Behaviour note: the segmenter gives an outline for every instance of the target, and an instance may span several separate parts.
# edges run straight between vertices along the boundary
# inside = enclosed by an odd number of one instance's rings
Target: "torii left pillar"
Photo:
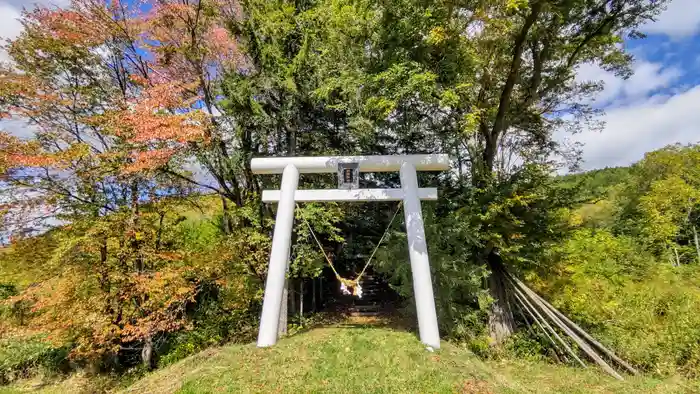
[[[292,231],[294,218],[295,196],[299,178],[299,170],[292,164],[288,164],[283,171],[280,192],[280,197],[273,236],[271,253],[265,290],[263,308],[261,317],[259,334],[257,343],[258,347],[267,347],[275,344],[277,340],[280,313],[290,248]]]

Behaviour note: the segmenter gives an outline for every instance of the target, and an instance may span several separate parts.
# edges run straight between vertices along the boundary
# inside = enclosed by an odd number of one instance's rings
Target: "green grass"
[[[482,361],[467,350],[445,343],[440,351],[433,353],[426,351],[413,334],[384,328],[367,327],[351,328],[344,327],[316,329],[281,340],[276,347],[258,350],[254,344],[229,346],[207,350],[148,376],[129,387],[123,393],[331,393],[617,393],[682,393],[697,392],[698,386],[679,378],[660,380],[636,377],[620,382],[616,381],[592,367],[585,370],[525,361]]]
[[[122,390],[121,394],[198,393],[464,393],[468,394],[487,393],[700,393],[700,384],[677,377],[662,380],[645,377],[629,377],[623,382],[615,381],[592,366],[586,370],[523,360],[482,361],[466,349],[443,342],[443,349],[433,353],[426,351],[414,334],[385,328],[360,326],[315,329],[283,339],[274,348],[258,349],[254,344],[232,345],[210,349],[154,372]],[[39,393],[103,393],[105,387],[125,386],[126,382],[118,383],[101,378],[73,375],[68,379],[51,384],[35,379],[0,388],[0,394]]]
[[[120,383],[115,377],[107,376],[89,376],[84,374],[76,373],[65,379],[61,379],[56,376],[37,376],[31,379],[20,381],[8,386],[0,386],[0,394],[22,394],[26,393],[41,394],[93,394],[107,392],[109,387],[113,387]]]

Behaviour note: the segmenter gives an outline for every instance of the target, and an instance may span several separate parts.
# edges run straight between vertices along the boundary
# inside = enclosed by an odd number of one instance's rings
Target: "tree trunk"
[[[134,260],[133,268],[134,266],[135,271],[140,273],[144,271],[143,258],[141,254],[140,242],[141,234],[139,213],[139,190],[137,181],[133,180],[130,187],[131,204],[130,243]]]
[[[288,306],[290,284],[291,282],[291,278],[286,277],[282,296],[280,312],[278,324],[278,337],[281,337],[287,334],[288,330],[288,320],[289,304]],[[289,273],[289,266],[290,262],[288,258],[287,267],[287,277]]]
[[[110,295],[110,289],[111,285],[110,280],[108,262],[108,239],[106,234],[102,235],[100,248],[99,277],[100,288],[104,296],[104,312],[110,315],[114,312],[112,306],[112,298]]]
[[[159,215],[159,222],[156,239],[155,246],[156,253],[157,252],[159,252],[161,247],[162,239],[163,227],[164,219],[166,212],[162,211],[158,213]]]
[[[694,240],[695,245],[696,249],[696,252],[698,256],[698,263],[700,263],[700,246],[698,238],[698,234],[695,226],[693,226]]]
[[[290,278],[288,282],[287,290],[288,298],[288,312],[292,315],[296,314],[297,310],[296,295],[295,282],[295,278]]]
[[[304,281],[302,278],[300,281],[300,286],[299,305],[299,314],[300,322],[303,318],[303,314],[304,298]]]
[[[498,152],[499,138],[508,127],[508,115],[514,88],[521,76],[521,68],[523,55],[528,39],[528,35],[543,7],[543,1],[530,2],[530,11],[515,39],[512,54],[510,68],[501,91],[497,112],[490,127],[484,120],[480,124],[480,132],[484,142],[483,152],[481,154],[481,166],[475,166],[483,171],[475,180],[475,186],[482,189],[487,189],[494,183],[493,172],[496,156]],[[506,287],[505,271],[500,257],[492,250],[488,250],[487,260],[491,273],[488,280],[488,288],[494,300],[489,311],[489,328],[491,337],[496,345],[500,344],[514,332],[514,320]]]
[[[675,262],[674,266],[678,267],[679,265],[680,267],[680,262],[678,252],[676,247],[674,246],[673,245],[673,249],[675,256]]]
[[[221,198],[222,204],[222,230],[224,234],[229,235],[232,233],[233,226],[231,217],[228,205],[228,199],[222,196]]]
[[[505,269],[499,256],[492,252],[488,256],[488,263],[491,273],[488,279],[488,286],[490,294],[494,300],[488,312],[489,318],[488,325],[491,339],[493,340],[493,344],[497,346],[503,343],[508,337],[514,333],[515,325],[512,310],[509,303],[509,298],[506,289],[506,282]]]
[[[100,251],[100,257],[99,266],[100,278],[99,278],[101,290],[105,293],[109,293],[109,270],[107,266],[108,254],[108,242],[107,235],[103,234],[101,238]]]
[[[510,107],[511,98],[515,86],[519,78],[522,61],[522,55],[526,44],[529,31],[535,23],[542,8],[542,1],[530,2],[531,7],[530,13],[526,19],[518,35],[515,40],[510,69],[500,96],[498,110],[494,120],[490,135],[486,139],[486,145],[492,144],[497,145],[499,135],[507,128],[507,122],[506,118]],[[487,169],[493,169],[492,163],[486,166]]]
[[[316,303],[317,291],[316,282],[317,278],[312,278],[312,301],[311,310],[314,312],[316,312],[317,305]]]
[[[323,277],[322,275],[319,279],[319,307],[322,308],[323,308],[324,291],[323,284]]]
[[[144,346],[141,353],[142,362],[144,366],[149,370],[153,369],[154,365],[153,352],[153,345],[152,338],[149,334],[144,340]]]

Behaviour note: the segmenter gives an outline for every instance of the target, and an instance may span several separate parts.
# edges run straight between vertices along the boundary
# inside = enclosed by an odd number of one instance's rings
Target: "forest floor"
[[[367,324],[345,324],[333,327],[319,328],[295,334],[283,339],[274,347],[259,350],[254,344],[232,345],[209,349],[152,373],[117,392],[124,393],[296,393],[596,393],[685,393],[700,392],[700,385],[677,377],[661,380],[648,377],[629,377],[623,382],[612,379],[594,367],[584,369],[553,365],[541,362],[518,360],[483,361],[466,349],[444,342],[440,350],[429,353],[412,332]],[[89,388],[95,384],[87,378],[73,377],[43,388],[29,384],[0,387],[0,394],[13,394],[26,392],[53,393],[94,392]]]

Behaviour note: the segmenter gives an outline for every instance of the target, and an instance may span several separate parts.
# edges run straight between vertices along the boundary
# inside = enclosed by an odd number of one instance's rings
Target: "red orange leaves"
[[[37,141],[23,141],[16,137],[0,131],[0,174],[14,168],[20,168],[24,167],[35,168],[47,168],[62,169],[69,168],[72,162],[89,154],[89,149],[87,145],[79,143],[70,146],[60,151],[54,152],[48,152],[43,150]]]
[[[104,28],[100,28],[92,14],[88,13],[82,13],[75,10],[59,9],[38,8],[33,11],[26,12],[25,18],[36,21],[38,25],[43,28],[40,31],[46,34],[46,38],[51,38],[74,44],[79,44],[87,46],[91,46],[98,45],[107,38],[107,32]]]
[[[155,149],[147,151],[135,153],[133,156],[133,162],[125,167],[124,172],[129,173],[138,172],[157,168],[165,165],[176,152],[175,149],[166,148],[162,149]]]

